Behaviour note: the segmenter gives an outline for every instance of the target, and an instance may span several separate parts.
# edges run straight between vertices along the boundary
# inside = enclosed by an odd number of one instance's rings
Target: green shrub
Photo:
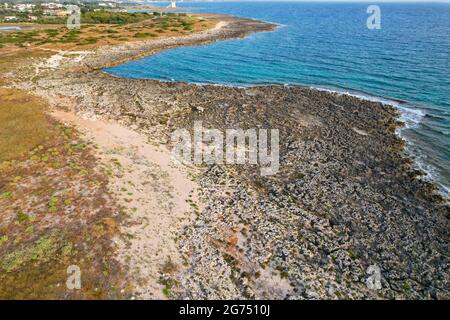
[[[94,12],[88,12],[82,16],[81,21],[82,23],[99,24],[123,24],[136,23],[144,20],[149,19],[149,14],[145,12],[134,12],[136,13],[118,12],[96,11]]]
[[[135,38],[144,38],[151,37],[155,37],[158,35],[151,33],[136,33],[132,36]]]

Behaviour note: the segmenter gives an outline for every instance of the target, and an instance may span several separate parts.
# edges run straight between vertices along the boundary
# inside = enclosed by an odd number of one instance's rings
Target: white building
[[[18,10],[20,12],[31,12],[35,6],[34,4],[16,4],[15,6],[14,4],[14,9]]]
[[[171,4],[166,8],[176,8],[176,0],[171,0]]]
[[[41,6],[48,9],[59,9],[63,7],[63,5],[62,4],[50,2],[51,3],[43,3]]]
[[[54,10],[43,10],[43,14],[49,16],[54,16],[56,15],[56,11]]]

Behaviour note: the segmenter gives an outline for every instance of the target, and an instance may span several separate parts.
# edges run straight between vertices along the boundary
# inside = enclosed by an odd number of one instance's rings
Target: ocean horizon
[[[404,3],[381,3],[381,30],[369,30],[366,25],[368,4],[360,3],[265,2],[181,2],[178,7],[188,7],[190,11],[229,14],[241,17],[252,18],[280,24],[279,28],[272,32],[255,33],[243,39],[236,39],[213,43],[203,46],[175,48],[104,70],[112,75],[129,78],[154,79],[165,81],[178,81],[201,84],[215,84],[241,86],[275,84],[304,86],[354,95],[362,98],[394,105],[400,109],[405,126],[399,133],[408,143],[408,150],[418,167],[427,173],[426,179],[435,180],[444,194],[449,195],[450,180],[449,123],[450,100],[450,58],[450,4]]]

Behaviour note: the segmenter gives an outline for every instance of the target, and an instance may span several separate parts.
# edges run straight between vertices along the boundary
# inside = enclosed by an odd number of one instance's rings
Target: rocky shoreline
[[[198,188],[195,220],[173,235],[182,259],[182,265],[160,273],[161,284],[176,298],[219,299],[251,298],[296,299],[405,299],[450,299],[448,262],[449,242],[449,208],[436,193],[435,187],[417,178],[418,172],[413,169],[412,161],[404,156],[404,142],[394,133],[398,125],[398,111],[389,106],[352,97],[299,87],[267,86],[241,88],[114,78],[98,70],[162,50],[182,45],[195,45],[244,36],[252,32],[272,31],[275,25],[253,20],[214,15],[222,23],[219,28],[187,36],[105,47],[91,53],[79,53],[76,58],[64,56],[59,67],[42,71],[33,81],[16,81],[16,85],[46,97],[55,108],[71,110],[85,117],[114,120],[145,135],[152,144],[170,146],[170,133],[179,128],[193,129],[193,121],[201,120],[204,127],[223,130],[233,128],[275,128],[280,130],[280,169],[277,175],[262,177],[255,166],[212,165],[190,168]],[[381,270],[381,289],[376,290],[367,288],[368,268],[375,265]]]
[[[150,55],[160,51],[181,46],[189,46],[206,44],[212,42],[225,40],[235,38],[242,38],[251,33],[258,32],[271,31],[278,27],[278,25],[259,21],[251,19],[236,18],[231,16],[205,13],[199,17],[219,21],[215,28],[199,32],[186,36],[178,36],[167,38],[137,42],[124,43],[123,45],[108,46],[104,47],[89,59],[84,61],[85,66],[90,70],[94,69],[97,70],[109,67],[142,57]]]

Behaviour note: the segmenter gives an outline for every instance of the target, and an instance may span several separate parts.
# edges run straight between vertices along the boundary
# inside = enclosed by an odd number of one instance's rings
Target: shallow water
[[[306,85],[355,94],[371,99],[386,101],[398,106],[404,113],[402,118],[406,123],[406,129],[400,133],[410,142],[409,148],[417,157],[416,162],[432,176],[447,194],[450,183],[450,159],[449,144],[450,120],[450,4],[381,4],[381,30],[369,30],[366,25],[368,4],[296,3],[292,2],[196,3],[183,2],[179,4],[199,11],[223,13],[275,22],[284,25],[273,32],[254,34],[244,39],[224,41],[196,47],[183,47],[161,52],[151,56],[105,70],[115,75],[133,78],[149,78],[169,81],[173,80],[200,83],[214,83],[244,85],[273,83]]]

